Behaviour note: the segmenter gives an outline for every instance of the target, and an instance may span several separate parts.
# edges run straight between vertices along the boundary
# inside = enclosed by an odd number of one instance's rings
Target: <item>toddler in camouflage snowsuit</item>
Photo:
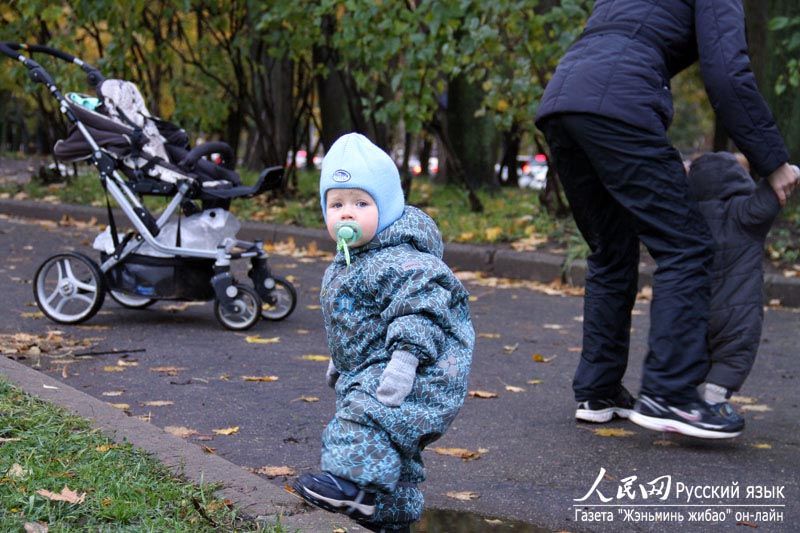
[[[389,156],[363,136],[353,133],[337,139],[323,161],[320,182],[321,203],[328,230],[341,249],[323,277],[321,300],[331,359],[326,379],[336,391],[336,414],[322,434],[322,474],[305,474],[294,483],[297,493],[309,502],[332,511],[345,513],[375,531],[405,530],[422,515],[423,497],[417,485],[426,478],[420,452],[444,433],[463,404],[475,338],[469,312],[467,291],[442,260],[442,239],[433,220],[417,208],[405,206],[397,168]]]

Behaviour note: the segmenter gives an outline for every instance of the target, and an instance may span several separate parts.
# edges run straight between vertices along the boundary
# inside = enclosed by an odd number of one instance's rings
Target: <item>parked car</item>
[[[291,165],[293,157],[295,162],[296,167],[301,169],[306,167],[308,154],[306,150],[300,149],[302,150],[298,150],[296,156],[290,152],[288,154],[286,163],[287,167]],[[322,156],[315,155],[312,161],[314,168],[319,169],[321,168]]]
[[[413,175],[420,175],[422,172],[422,166],[420,160],[413,156],[409,158],[409,166]],[[430,157],[428,161],[428,175],[434,175],[438,174],[439,168],[439,162],[437,157]]]
[[[535,155],[521,155],[517,157],[517,165],[518,183],[520,188],[530,188],[536,190],[540,190],[545,189],[548,167],[546,154],[537,154]],[[501,181],[507,181],[508,177],[508,169],[504,166],[500,177]],[[499,170],[499,163],[496,167],[496,171]]]

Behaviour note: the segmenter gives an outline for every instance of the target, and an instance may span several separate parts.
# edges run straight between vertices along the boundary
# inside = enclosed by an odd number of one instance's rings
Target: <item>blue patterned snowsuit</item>
[[[364,488],[378,491],[373,522],[385,525],[408,524],[420,519],[424,498],[416,485],[426,478],[421,453],[425,446],[439,438],[454,419],[464,400],[474,341],[474,334],[468,307],[468,293],[442,260],[443,244],[435,223],[423,212],[413,207],[406,207],[402,216],[367,244],[351,252],[351,265],[347,267],[341,251],[326,271],[321,290],[321,300],[331,358],[340,375],[336,385],[336,414],[323,433],[322,469],[352,481]],[[381,375],[395,350],[404,350],[417,356],[419,363],[412,390],[399,407],[388,407],[377,401],[376,394]]]

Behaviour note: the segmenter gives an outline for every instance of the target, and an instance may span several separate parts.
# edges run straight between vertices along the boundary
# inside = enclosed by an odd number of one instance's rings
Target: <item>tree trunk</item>
[[[426,132],[424,130],[420,136],[422,140],[422,147],[420,148],[419,157],[421,168],[421,174],[426,176],[430,175],[429,169],[433,146],[430,135]]]
[[[519,128],[517,124],[514,124],[509,132],[503,133],[504,143],[503,157],[497,173],[497,179],[501,186],[512,187],[519,187],[519,177],[517,165],[517,158],[519,154],[521,139]],[[507,177],[505,183],[501,178],[504,167],[506,169]]]
[[[459,76],[450,81],[448,88],[448,98],[446,114],[448,136],[454,154],[460,162],[464,173],[464,178],[472,189],[484,187],[495,189],[498,185],[494,170],[496,158],[497,138],[496,129],[490,117],[486,116],[476,117],[475,114],[480,108],[484,95],[478,83],[469,83],[465,77]],[[453,160],[448,157],[448,165],[453,165]]]
[[[321,119],[321,130],[320,135],[325,151],[343,134],[355,131],[370,136],[357,94],[353,92],[354,84],[347,73],[338,69],[336,53],[331,47],[324,44],[313,48],[313,60],[315,64],[326,67],[326,72],[317,77],[317,86]],[[323,19],[322,28],[323,33],[326,37],[330,38],[335,30],[335,20],[329,16]]]
[[[569,208],[562,196],[560,182],[555,168],[548,154],[548,166],[545,189],[540,192],[539,197],[541,203],[547,212],[559,216],[566,216],[569,212]],[[534,137],[537,153],[550,153],[545,150],[545,147],[539,134],[535,134]]]
[[[248,167],[256,170],[268,166],[283,166],[296,136],[297,123],[294,119],[293,92],[293,62],[286,58],[278,59],[268,56],[262,42],[256,40],[251,49],[251,60],[253,64],[251,70],[253,93],[251,97],[252,112],[251,113],[255,128],[258,133],[258,141],[250,158],[246,162]]]
[[[786,52],[781,52],[780,42],[788,36],[787,32],[772,32],[767,29],[768,20],[778,16],[785,16],[789,17],[800,16],[800,3],[795,0],[745,0],[749,47],[752,64],[761,92],[765,98],[785,139],[792,161],[800,161],[800,101],[797,97],[797,89],[790,88],[781,95],[777,95],[774,89],[778,76],[785,72],[787,62],[790,57]]]
[[[238,154],[239,144],[242,130],[244,126],[244,114],[240,104],[237,102],[236,104],[229,107],[229,113],[225,123],[225,137],[223,140],[229,144],[233,150],[234,154]]]

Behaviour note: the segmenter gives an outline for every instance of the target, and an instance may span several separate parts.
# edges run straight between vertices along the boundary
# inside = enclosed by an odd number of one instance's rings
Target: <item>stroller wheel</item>
[[[91,258],[79,253],[71,252],[51,256],[39,267],[34,277],[33,287],[35,300],[39,308],[49,319],[62,324],[74,324],[82,322],[94,316],[102,305],[105,297],[105,288],[103,275],[98,266]]]
[[[121,306],[132,309],[143,309],[151,305],[157,301],[150,298],[133,296],[119,291],[110,290],[109,293],[113,300],[120,304]]]
[[[290,282],[280,277],[274,277],[275,286],[269,290],[268,297],[263,299],[261,314],[262,318],[273,321],[283,320],[291,314],[296,306],[297,298],[296,290]]]
[[[238,293],[234,299],[234,303],[235,309],[231,311],[226,309],[219,300],[215,300],[214,307],[215,315],[222,325],[228,329],[233,330],[245,330],[250,328],[260,319],[261,299],[255,290],[248,286],[239,283],[232,285],[237,289]]]

